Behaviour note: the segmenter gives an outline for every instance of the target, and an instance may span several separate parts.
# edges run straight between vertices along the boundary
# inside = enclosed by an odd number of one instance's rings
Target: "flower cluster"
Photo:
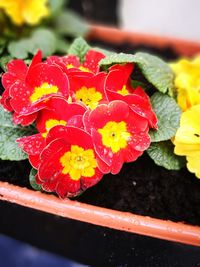
[[[175,85],[177,89],[177,101],[183,112],[181,117],[180,126],[175,136],[174,142],[175,146],[175,154],[183,156],[186,156],[187,162],[187,167],[189,171],[194,173],[200,179],[200,55],[191,60],[181,59],[176,63],[170,64],[175,74]]]
[[[55,192],[62,197],[76,196],[86,189],[96,184],[106,173],[118,174],[124,162],[131,162],[137,159],[150,145],[150,138],[148,133],[150,128],[157,129],[157,119],[152,109],[149,98],[141,87],[134,88],[131,84],[131,75],[134,69],[134,65],[130,63],[111,66],[106,73],[101,71],[98,64],[101,59],[106,57],[101,53],[90,49],[86,54],[84,62],[80,62],[79,58],[74,55],[70,55],[62,57],[54,56],[49,57],[46,61],[42,62],[42,56],[40,51],[35,55],[30,65],[26,65],[23,60],[13,60],[7,66],[7,71],[1,79],[5,90],[2,96],[1,103],[6,110],[13,113],[13,123],[25,126],[35,123],[38,133],[31,136],[23,137],[17,140],[21,148],[28,154],[31,165],[37,170],[36,181],[46,191]]]

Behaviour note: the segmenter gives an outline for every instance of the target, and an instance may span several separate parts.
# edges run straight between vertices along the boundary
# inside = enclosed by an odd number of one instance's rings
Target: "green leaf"
[[[28,57],[29,48],[30,44],[29,40],[25,39],[22,39],[18,41],[13,41],[8,44],[8,51],[12,57],[16,58],[23,59]]]
[[[157,92],[151,97],[151,101],[152,107],[157,117],[158,121],[158,130],[151,130],[150,133],[151,138],[151,142],[158,142],[167,140],[173,137],[175,134],[179,126],[181,111],[175,100],[167,95]]]
[[[41,28],[33,31],[32,35],[28,38],[25,38],[18,41],[12,41],[8,46],[8,50],[12,57],[19,58],[23,59],[28,58],[29,54],[35,54],[39,48],[42,52],[44,57],[46,57],[52,55],[56,50],[56,46],[57,40],[55,34],[51,31],[47,29],[43,28]]]
[[[6,40],[2,38],[0,38],[0,54],[2,54],[6,46]]]
[[[67,11],[63,11],[57,18],[55,22],[56,24],[56,29],[59,34],[68,35],[72,36],[73,37],[85,36],[88,31],[89,28],[87,23],[76,13],[72,11],[68,10]]]
[[[169,92],[170,95],[172,95],[174,90],[174,75],[171,69],[166,62],[155,56],[149,54],[147,53],[139,52],[134,55],[121,53],[117,54],[116,53],[109,56],[104,59],[101,60],[100,64],[104,69],[114,64],[121,63],[136,63],[142,72],[146,79],[160,91],[160,92],[165,93]]]
[[[36,182],[35,175],[36,177],[37,171],[37,170],[33,168],[32,168],[29,175],[29,180],[30,184],[33,189],[38,191],[42,191],[42,188],[40,184],[39,186]]]
[[[0,59],[0,66],[3,70],[5,73],[6,69],[6,66],[8,62],[12,59],[12,57],[8,55],[4,56],[3,55]]]
[[[17,142],[16,144],[16,139],[25,136],[31,135],[34,131],[32,127],[23,127],[16,125],[12,122],[12,114],[7,112],[0,106],[0,154],[0,158],[3,160],[22,160],[27,158],[27,154],[26,154],[19,148]]]
[[[85,61],[84,60],[85,55],[90,48],[91,48],[87,43],[82,37],[78,37],[80,38],[76,38],[69,48],[68,53],[68,54],[72,54],[77,56],[79,57],[81,62]]]
[[[56,46],[56,50],[57,52],[67,54],[67,52],[69,48],[69,43],[63,39],[59,38],[57,38]]]
[[[167,141],[152,143],[151,144],[147,151],[148,155],[152,158],[157,165],[164,167],[169,170],[178,170],[185,166],[186,164],[186,162],[185,157],[178,156],[174,154],[174,146],[170,140]]]
[[[43,28],[40,29],[36,29],[33,33],[31,39],[32,46],[33,47],[29,46],[29,52],[32,52],[30,53],[35,54],[39,48],[42,51],[43,55],[43,57],[46,57],[52,55],[56,50],[56,42],[57,42],[55,34],[50,30]]]
[[[52,17],[56,16],[63,8],[66,1],[67,0],[49,0],[49,3],[50,13]]]

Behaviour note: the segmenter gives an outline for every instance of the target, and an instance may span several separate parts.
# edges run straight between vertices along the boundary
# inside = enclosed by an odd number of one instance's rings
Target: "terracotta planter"
[[[71,200],[60,200],[59,198],[52,195],[45,194],[16,186],[4,182],[0,182],[0,199],[26,207],[67,218],[100,226],[143,235],[149,236],[196,246],[200,246],[200,227],[192,226],[181,223],[177,223],[169,221],[151,218],[150,217],[135,215],[130,213],[117,211],[98,207]],[[161,37],[143,34],[125,32],[115,29],[99,26],[92,26],[88,38],[92,39],[93,38],[106,41],[112,43],[119,43],[128,42],[136,44],[144,44],[153,45],[160,48],[167,46],[171,46],[178,53],[185,56],[190,56],[200,52],[200,43],[181,40],[171,38]]]

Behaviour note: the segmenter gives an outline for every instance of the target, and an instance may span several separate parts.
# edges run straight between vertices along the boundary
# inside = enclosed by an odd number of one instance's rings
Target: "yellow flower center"
[[[74,66],[71,62],[70,64],[67,64],[66,67],[68,69],[74,68]]]
[[[85,66],[80,66],[79,69],[84,72],[91,72],[89,69],[84,67]]]
[[[99,102],[102,98],[102,94],[95,89],[94,87],[90,88],[88,88],[84,86],[75,93],[75,97],[77,101],[81,101],[88,107],[92,110],[96,108]]]
[[[118,93],[124,96],[129,94],[129,90],[128,92],[126,85],[123,85],[122,89],[117,91],[117,93]]]
[[[59,92],[58,91],[58,87],[47,83],[46,81],[45,83],[44,83],[39,87],[35,87],[35,89],[33,93],[30,97],[30,101],[33,103],[37,102],[40,98],[44,96],[50,94]]]
[[[128,141],[131,136],[131,135],[127,130],[127,126],[125,122],[124,121],[118,122],[110,121],[102,128],[98,130],[102,137],[102,141],[103,145],[109,148],[111,148],[112,152],[117,153],[121,149],[126,148],[127,144]]]
[[[67,122],[63,120],[50,119],[48,120],[47,120],[45,124],[46,132],[42,133],[42,135],[45,139],[50,129],[57,125],[62,125],[66,126]]]
[[[72,145],[71,147],[71,151],[66,152],[60,159],[60,162],[63,167],[62,173],[65,174],[69,174],[70,178],[73,180],[79,180],[82,176],[85,177],[90,177],[94,176],[95,172],[95,168],[97,167],[97,163],[95,157],[94,152],[92,149],[84,150],[83,148],[76,145]]]

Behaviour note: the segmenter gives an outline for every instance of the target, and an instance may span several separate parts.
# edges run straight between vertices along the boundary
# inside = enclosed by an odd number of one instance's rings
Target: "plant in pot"
[[[170,170],[178,170],[186,164],[185,155],[189,163],[189,169],[198,174],[196,160],[190,161],[190,157],[199,154],[187,154],[184,150],[186,146],[180,137],[187,134],[186,130],[193,117],[188,121],[187,110],[181,115],[180,101],[188,103],[188,93],[183,94],[180,75],[189,75],[187,70],[175,64],[170,68],[168,64],[156,57],[145,53],[138,53],[134,55],[110,52],[96,48],[92,49],[84,40],[79,38],[70,47],[67,56],[51,56],[42,62],[40,50],[34,57],[31,63],[27,66],[23,60],[13,60],[7,66],[7,72],[3,75],[2,82],[5,89],[1,101],[3,106],[10,114],[1,107],[2,134],[1,159],[20,160],[28,157],[33,168],[30,174],[30,182],[35,189],[43,191],[40,195],[27,189],[13,187],[1,182],[1,198],[43,211],[88,222],[125,230],[192,244],[199,245],[199,227],[192,226],[170,222],[166,224],[155,219],[108,210],[79,203],[74,200],[64,200],[48,195],[44,191],[57,193],[61,198],[76,197],[86,190],[77,200],[109,207],[114,199],[116,209],[123,210],[123,203],[127,198],[127,192],[121,186],[127,183],[130,191],[134,194],[141,175],[146,167],[149,172],[152,168],[154,177],[158,171],[158,176],[163,172],[173,176],[177,180],[176,174],[185,175],[185,171],[165,171],[160,167],[156,168],[153,162]],[[185,182],[185,187],[191,184],[197,198],[199,181],[194,176],[191,178],[186,176],[183,180],[192,182]],[[145,150],[154,161],[148,160],[146,156],[139,158]],[[193,127],[190,133],[198,141],[198,134]],[[178,105],[176,99],[177,92],[174,85],[180,89],[178,93]],[[135,163],[127,163],[120,172],[122,165],[126,162],[132,162],[138,159]],[[172,68],[178,74],[174,84],[174,75]],[[112,187],[116,179],[118,188]],[[120,199],[115,199],[119,197],[119,192],[123,192]],[[100,204],[102,195],[105,203]],[[151,194],[151,200],[150,205],[154,202]],[[132,177],[128,182],[128,176]],[[161,183],[161,187],[167,187]],[[96,184],[94,188],[88,188]],[[174,154],[174,143],[176,148]],[[149,173],[147,173],[146,183]],[[181,123],[179,128],[180,116]],[[167,192],[173,189],[169,188]]]

